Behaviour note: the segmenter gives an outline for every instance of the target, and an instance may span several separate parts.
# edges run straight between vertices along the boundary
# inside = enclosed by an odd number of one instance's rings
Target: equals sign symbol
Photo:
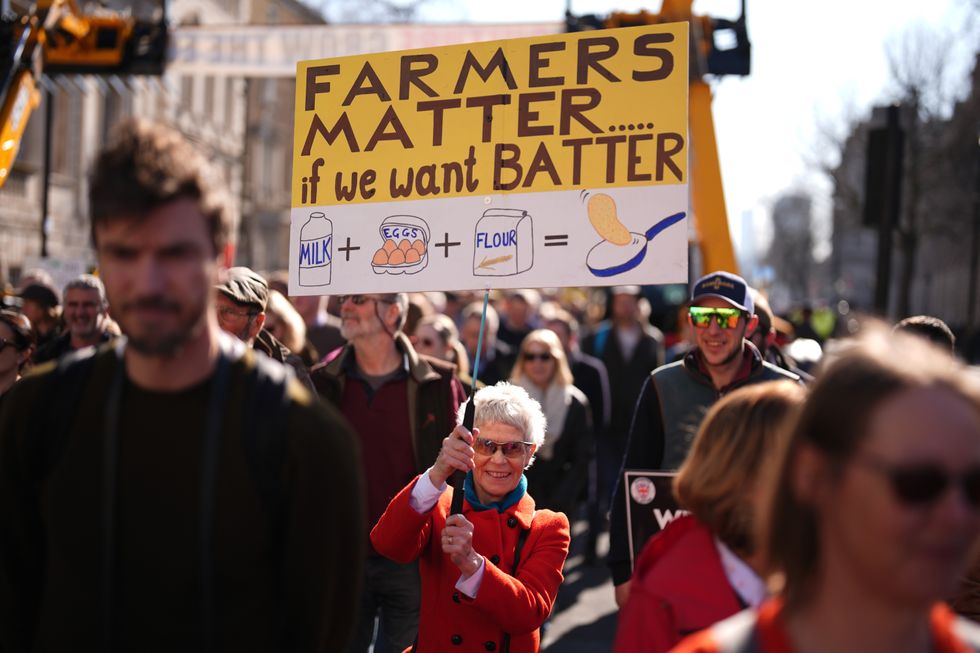
[[[568,235],[565,234],[544,235],[545,242],[544,247],[561,246],[567,246],[568,242]]]

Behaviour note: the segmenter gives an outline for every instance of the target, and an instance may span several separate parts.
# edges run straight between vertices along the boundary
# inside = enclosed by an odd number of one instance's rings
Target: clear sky
[[[872,105],[887,100],[889,85],[885,45],[918,23],[936,31],[938,40],[952,45],[952,79],[965,80],[980,40],[980,1],[971,0],[823,0],[817,3],[794,0],[748,0],[748,31],[752,46],[752,74],[746,78],[726,78],[714,83],[714,115],[731,230],[738,244],[743,216],[753,217],[758,251],[768,236],[768,211],[775,198],[787,190],[800,189],[815,193],[818,243],[818,256],[827,254],[830,185],[807,163],[819,153],[818,123],[840,127],[846,114],[866,115]],[[422,7],[420,19],[436,21],[514,22],[562,20],[566,0],[431,0]],[[571,9],[576,14],[659,9],[660,2],[572,0]],[[694,3],[695,13],[732,18],[738,16],[739,0],[701,0]]]

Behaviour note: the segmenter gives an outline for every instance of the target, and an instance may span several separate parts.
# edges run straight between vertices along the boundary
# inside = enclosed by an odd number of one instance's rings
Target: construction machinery
[[[129,15],[102,9],[94,13],[82,14],[74,0],[37,0],[24,16],[3,16],[0,20],[0,188],[4,184],[16,157],[24,131],[32,112],[41,101],[37,78],[42,74],[159,75],[163,73],[167,56],[168,34],[165,10],[158,20],[142,20]]]

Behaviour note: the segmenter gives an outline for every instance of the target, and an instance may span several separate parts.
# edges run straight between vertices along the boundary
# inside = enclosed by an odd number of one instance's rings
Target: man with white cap
[[[676,470],[685,459],[691,439],[707,409],[720,397],[737,388],[754,383],[786,379],[800,382],[799,376],[764,362],[758,350],[746,337],[755,329],[758,320],[749,287],[740,276],[719,270],[698,280],[692,293],[688,318],[697,345],[681,360],[658,368],[651,373],[643,387],[636,405],[622,469],[653,469]],[[616,587],[616,601],[622,607],[628,595],[631,570],[628,552],[628,537],[623,483],[620,477],[613,499],[611,515],[609,564]]]

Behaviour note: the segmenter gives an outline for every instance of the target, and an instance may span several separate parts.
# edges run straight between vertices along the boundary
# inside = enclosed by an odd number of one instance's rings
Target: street
[[[608,570],[603,560],[608,547],[608,534],[599,538],[599,561],[591,566],[585,565],[583,551],[585,539],[586,522],[580,519],[573,523],[571,550],[564,569],[565,579],[560,589],[554,610],[546,628],[542,649],[548,653],[604,653],[611,651],[615,633],[617,612],[613,596],[613,588]]]

